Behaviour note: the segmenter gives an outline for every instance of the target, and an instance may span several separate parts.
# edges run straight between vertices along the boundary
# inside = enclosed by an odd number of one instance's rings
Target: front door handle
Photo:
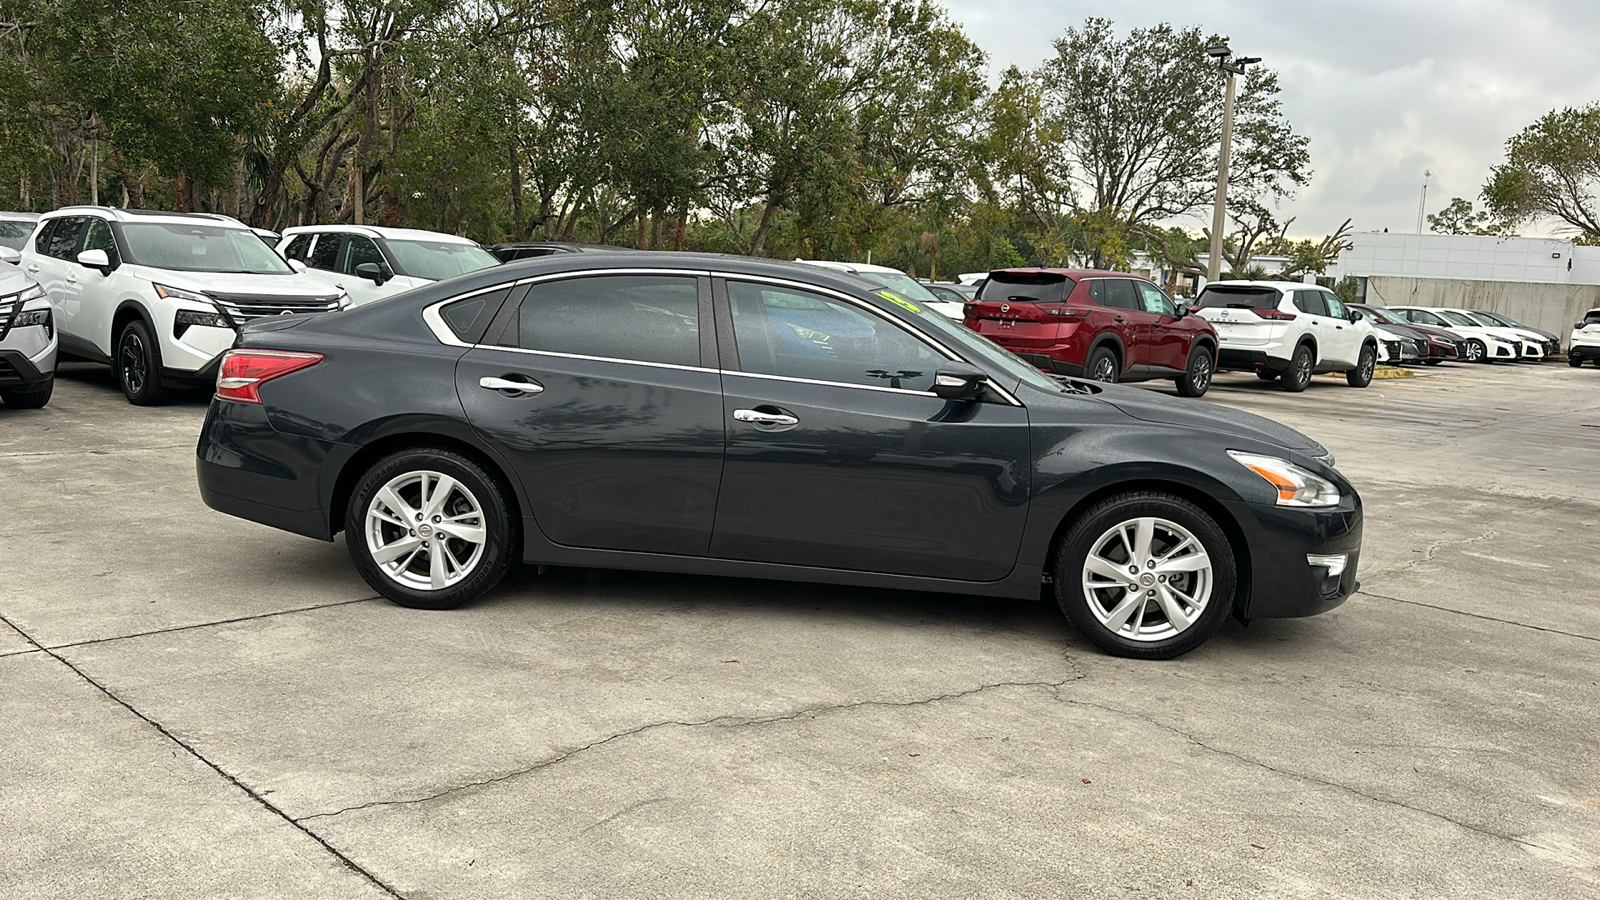
[[[798,425],[799,421],[797,417],[783,413],[772,413],[751,409],[736,409],[732,415],[735,420],[755,425],[759,427],[776,428],[786,428]]]
[[[479,386],[486,389],[503,392],[508,396],[516,396],[536,394],[541,393],[545,387],[533,381],[485,376],[479,380]]]

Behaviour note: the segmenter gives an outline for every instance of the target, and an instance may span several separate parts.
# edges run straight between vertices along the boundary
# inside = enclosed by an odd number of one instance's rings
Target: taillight
[[[1257,309],[1253,311],[1259,318],[1264,319],[1284,321],[1290,321],[1296,318],[1295,314],[1276,309]]]
[[[1050,308],[1046,310],[1050,315],[1062,317],[1075,317],[1079,318],[1088,316],[1091,312],[1085,309],[1065,308]]]
[[[323,354],[274,350],[235,349],[227,351],[220,365],[216,387],[217,398],[249,403],[260,404],[259,388],[265,382],[316,364],[324,358]]]

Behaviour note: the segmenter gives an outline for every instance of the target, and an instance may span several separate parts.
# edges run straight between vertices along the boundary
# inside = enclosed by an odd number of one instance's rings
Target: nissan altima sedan
[[[356,568],[375,589],[404,607],[453,608],[491,591],[513,563],[654,570],[948,592],[1002,598],[1052,598],[1089,639],[1111,653],[1140,658],[1171,658],[1201,645],[1227,618],[1309,616],[1339,605],[1355,590],[1363,520],[1359,496],[1318,442],[1265,418],[1131,388],[1048,377],[975,333],[880,285],[818,267],[707,255],[623,252],[558,255],[482,270],[341,313],[252,321],[223,361],[196,455],[201,494],[213,509],[329,541],[341,532]]]

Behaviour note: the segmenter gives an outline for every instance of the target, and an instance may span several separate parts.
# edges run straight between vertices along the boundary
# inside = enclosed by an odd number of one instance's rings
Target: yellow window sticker
[[[881,290],[876,293],[881,297],[911,312],[920,314],[921,310],[918,306],[910,302],[887,290]]]

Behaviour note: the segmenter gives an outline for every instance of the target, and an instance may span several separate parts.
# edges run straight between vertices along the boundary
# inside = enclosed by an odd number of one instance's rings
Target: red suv
[[[1218,343],[1212,324],[1166,296],[1154,283],[1136,276],[1108,271],[1028,268],[991,271],[975,299],[964,305],[964,324],[1046,371],[1110,382],[1173,378],[1181,396],[1203,396],[1211,383]]]

